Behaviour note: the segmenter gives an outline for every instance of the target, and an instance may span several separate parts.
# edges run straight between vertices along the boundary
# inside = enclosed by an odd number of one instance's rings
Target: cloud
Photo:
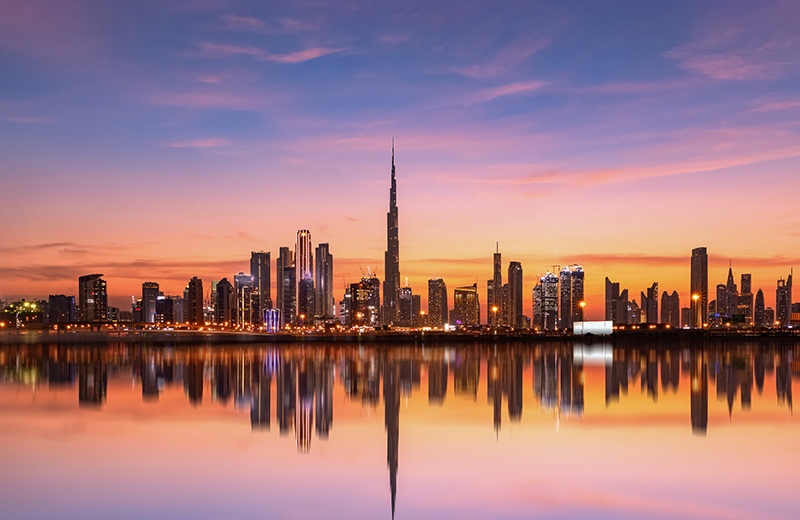
[[[799,63],[798,50],[800,39],[794,38],[779,39],[771,38],[765,40],[741,30],[729,30],[696,42],[686,44],[664,53],[664,57],[677,61],[681,68],[719,80],[759,80],[774,79],[784,76],[787,72],[794,71]]]
[[[225,138],[206,138],[204,139],[198,139],[189,141],[185,141],[168,143],[166,146],[170,148],[212,148],[216,147],[227,146],[231,144],[231,141]]]
[[[231,14],[223,16],[223,29],[231,31],[244,31],[263,32],[266,28],[266,24],[261,20],[256,18],[234,15]]]
[[[546,81],[533,80],[528,81],[516,82],[495,87],[483,89],[469,97],[469,101],[476,103],[482,103],[491,101],[501,97],[515,95],[532,93],[540,90],[548,85]]]
[[[34,252],[48,252],[50,251],[64,254],[81,255],[100,250],[121,250],[128,247],[117,244],[110,243],[94,246],[86,244],[81,244],[73,242],[52,242],[50,243],[45,243],[15,246],[6,246],[0,247],[0,253],[7,255],[22,254]]]
[[[283,54],[276,54],[268,52],[266,49],[254,46],[244,46],[206,42],[200,42],[197,45],[201,55],[208,58],[220,58],[230,56],[248,56],[260,60],[274,63],[289,64],[299,63],[315,59],[346,50],[345,48],[321,46]]]
[[[290,18],[282,18],[278,20],[279,28],[280,32],[291,33],[304,32],[316,30],[320,27],[319,24],[311,22]]]
[[[768,101],[760,102],[756,107],[751,110],[753,112],[762,112],[785,111],[800,108],[800,98],[795,100],[790,100]]]
[[[507,46],[500,50],[492,59],[485,63],[461,67],[454,67],[449,69],[449,71],[457,74],[476,79],[485,79],[499,77],[507,74],[519,65],[524,61],[549,45],[547,40],[542,39],[534,41],[521,41]]]
[[[39,117],[17,116],[11,116],[5,117],[3,119],[10,122],[29,124],[49,123],[53,123],[57,122],[57,119],[50,117]]]

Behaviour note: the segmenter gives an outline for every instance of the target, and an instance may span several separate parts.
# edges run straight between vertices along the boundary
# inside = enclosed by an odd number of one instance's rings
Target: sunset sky
[[[531,316],[531,290],[537,277],[556,264],[582,263],[586,271],[588,319],[602,318],[604,276],[620,282],[635,297],[655,280],[663,291],[677,290],[688,305],[690,249],[705,245],[710,253],[709,285],[724,282],[730,261],[736,274],[753,273],[753,290],[764,289],[767,306],[774,306],[776,280],[798,264],[800,163],[800,3],[793,1],[621,2],[339,1],[253,2],[218,0],[155,1],[0,0],[0,217],[4,223],[0,248],[0,299],[77,293],[77,276],[98,271],[108,280],[110,303],[125,308],[144,280],[158,281],[166,294],[180,294],[192,275],[207,282],[248,270],[251,250],[272,251],[273,263],[280,246],[294,246],[296,230],[310,229],[313,243],[330,242],[339,300],[344,280],[353,283],[368,266],[383,275],[392,137],[396,141],[401,275],[425,300],[428,278],[441,277],[452,287],[478,282],[484,314],[495,243],[499,242],[505,271],[510,260],[522,261],[525,279],[525,314]]]

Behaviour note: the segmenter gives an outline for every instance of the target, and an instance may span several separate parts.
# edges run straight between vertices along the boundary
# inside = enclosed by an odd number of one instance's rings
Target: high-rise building
[[[433,328],[442,328],[448,321],[448,301],[446,284],[442,278],[428,279],[428,325]]]
[[[782,278],[777,281],[776,294],[775,319],[782,328],[790,325],[791,321],[792,289],[792,276],[791,272],[786,280]]]
[[[542,331],[555,331],[558,327],[559,279],[557,275],[548,272],[540,278],[541,292]]]
[[[615,314],[617,300],[619,300],[619,296],[620,284],[617,282],[611,282],[607,276],[605,279],[605,321],[611,321],[615,324],[617,324],[616,313]]]
[[[300,282],[305,279],[313,279],[313,254],[310,230],[297,230],[295,254],[295,294],[299,296],[299,290]]]
[[[409,327],[413,326],[413,321],[414,315],[412,307],[413,307],[413,296],[411,287],[405,286],[400,289],[398,304],[398,319],[397,324],[403,327]]]
[[[563,267],[559,275],[560,286],[560,313],[559,328],[571,330],[573,322],[577,319],[581,317],[582,311],[580,304],[584,299],[584,275],[582,267],[577,265]]]
[[[380,307],[380,281],[374,277],[364,277],[358,282],[351,284],[345,295],[344,306],[346,325],[351,326],[370,326],[374,327],[379,325],[378,318]]]
[[[692,250],[690,280],[690,305],[693,323],[691,328],[702,328],[708,317],[708,256],[706,247],[699,247]]]
[[[760,288],[756,294],[755,298],[754,313],[754,326],[759,328],[768,326],[771,324],[766,322],[765,309],[765,301],[763,292]]]
[[[250,274],[253,278],[253,293],[254,297],[253,314],[253,324],[257,326],[263,325],[263,317],[266,310],[272,308],[271,289],[271,274],[270,276],[271,263],[270,252],[258,251],[251,252],[250,269]]]
[[[515,329],[519,329],[523,327],[523,270],[520,262],[512,261],[509,265],[508,271],[509,301],[509,326]]]
[[[313,324],[313,317],[317,314],[315,306],[316,298],[316,294],[314,284],[314,280],[310,278],[306,278],[300,281],[297,302],[297,319],[299,325],[308,325]]]
[[[159,284],[156,282],[149,281],[142,284],[142,321],[145,323],[155,323],[156,303],[158,297],[160,293]]]
[[[679,328],[681,323],[681,317],[680,300],[677,291],[673,291],[671,295],[664,291],[661,297],[661,323],[668,324],[674,328]]]
[[[317,315],[331,318],[335,316],[335,299],[333,293],[333,257],[330,253],[328,243],[320,243],[317,247],[315,252],[316,264],[315,276],[316,284],[316,303],[315,310]]]
[[[254,288],[254,277],[241,272],[234,276],[235,300],[234,318],[237,326],[243,328],[249,327],[253,325],[252,307],[252,300],[251,295]]]
[[[221,325],[230,326],[234,323],[235,294],[233,285],[225,277],[217,282],[215,313],[216,313],[216,323]]]
[[[294,323],[296,312],[296,283],[295,260],[293,252],[287,247],[280,247],[279,254],[276,264],[276,277],[277,281],[276,286],[276,307],[281,310],[283,322],[286,324]]]
[[[204,323],[203,308],[203,287],[202,280],[194,276],[188,283],[184,292],[184,322],[196,325]]]
[[[67,296],[63,295],[49,295],[48,304],[48,323],[70,323],[75,322],[77,317],[75,300],[75,296]]]
[[[641,301],[641,309],[645,323],[659,323],[658,308],[658,283],[654,282],[651,287],[648,288],[646,293],[642,292],[640,295]]]
[[[400,287],[399,250],[397,192],[395,164],[394,143],[392,143],[392,156],[389,210],[387,214],[387,248],[385,252],[385,273],[383,307],[383,324],[393,324],[397,318],[397,309]]]
[[[103,274],[91,274],[78,277],[78,300],[79,310],[78,308],[79,321],[84,322],[102,322],[107,321],[108,300],[107,295],[107,286],[106,281],[102,278]]]
[[[497,249],[493,256],[493,275],[491,287],[487,285],[487,321],[491,327],[496,327],[502,325],[502,315],[501,311],[503,306],[502,296],[501,298],[503,284],[502,279],[501,253],[499,253],[499,244],[497,244]]]
[[[480,324],[480,307],[478,295],[477,283],[470,286],[456,287],[454,290],[454,305],[450,317],[450,321],[455,325],[471,326]]]

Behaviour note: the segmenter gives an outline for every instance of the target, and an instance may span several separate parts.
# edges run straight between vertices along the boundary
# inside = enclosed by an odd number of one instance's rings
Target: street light
[[[492,305],[493,319],[493,327],[496,328],[497,326],[497,313],[499,309],[498,306],[494,305],[493,307]]]
[[[585,301],[581,301],[579,304],[579,305],[581,309],[581,321],[585,321],[585,311],[586,303]]]
[[[700,322],[699,317],[699,308],[698,303],[700,298],[699,294],[696,293],[691,296],[693,302],[694,312],[694,317],[693,315],[694,323],[694,328],[698,328]]]

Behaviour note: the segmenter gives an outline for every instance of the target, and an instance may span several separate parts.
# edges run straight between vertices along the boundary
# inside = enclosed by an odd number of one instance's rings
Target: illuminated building
[[[537,283],[532,290],[532,298],[533,318],[532,329],[539,331],[543,330],[544,324],[543,325],[542,291],[542,287],[541,283]]]
[[[192,277],[185,288],[184,295],[184,316],[183,321],[191,324],[198,325],[204,323],[203,306],[203,287],[202,280],[196,277]]]
[[[442,278],[428,279],[428,325],[433,328],[441,328],[448,322],[448,301],[446,284]]]
[[[84,322],[103,322],[107,321],[107,310],[108,306],[107,289],[106,281],[102,278],[103,274],[91,274],[79,277],[78,284],[78,311],[79,321]]]
[[[271,274],[270,276],[271,263],[270,252],[261,251],[257,252],[251,252],[250,267],[250,274],[253,278],[253,294],[254,298],[253,313],[253,323],[258,326],[263,325],[263,315],[266,310],[272,308],[271,289]]]
[[[309,279],[313,280],[313,260],[311,235],[309,230],[298,230],[296,238],[295,258],[295,296],[299,299],[300,293],[300,283],[302,280]],[[295,309],[298,315],[301,314],[297,306],[299,306],[299,300]]]
[[[503,284],[502,279],[502,274],[501,255],[499,252],[499,244],[498,242],[496,251],[493,256],[493,276],[491,285],[487,284],[487,290],[488,322],[490,326],[495,327],[502,325],[502,314],[493,310],[495,308],[502,309],[503,303],[501,296],[502,288]]]
[[[693,323],[691,324],[692,328],[702,328],[708,317],[708,256],[706,247],[699,247],[692,250],[690,278],[690,293],[691,303],[690,305]]]
[[[581,317],[582,309],[579,302],[584,301],[584,273],[582,267],[578,265],[566,266],[561,270],[559,278],[560,284],[560,313],[559,328],[571,330],[573,322],[577,319]]]
[[[157,282],[151,282],[150,281],[142,283],[142,321],[145,323],[155,323],[156,303],[157,299],[160,294],[159,285]]]
[[[175,299],[161,295],[156,299],[155,323],[163,324],[175,322],[176,310]]]
[[[457,287],[454,290],[453,309],[449,319],[453,325],[471,326],[480,324],[480,307],[477,286],[477,282],[471,286]]]
[[[378,326],[378,316],[380,308],[380,283],[378,279],[374,277],[364,277],[358,282],[350,285],[349,291],[350,293],[348,319],[347,326],[369,326],[374,327]]]
[[[292,251],[287,247],[280,247],[278,259],[276,263],[276,274],[277,284],[276,288],[277,298],[276,297],[277,308],[282,311],[282,319],[285,324],[290,324],[294,322],[296,309],[296,283],[295,260]]]
[[[298,306],[296,320],[299,325],[308,325],[313,324],[316,311],[315,307],[316,295],[314,284],[314,280],[310,278],[304,278],[298,285],[299,291],[297,301]]]
[[[75,300],[75,296],[67,296],[63,295],[50,295],[48,299],[48,323],[71,323],[75,321],[77,317]]]
[[[234,276],[235,300],[235,321],[237,326],[242,327],[248,327],[253,325],[251,300],[251,296],[254,286],[254,277],[241,272]]]
[[[407,286],[400,289],[398,304],[398,317],[397,324],[403,327],[411,327],[413,323],[414,314],[412,309],[413,305],[413,300],[412,289]]]
[[[558,328],[559,278],[554,274],[549,272],[540,278],[541,293],[542,331],[553,331]]]
[[[235,301],[235,295],[233,286],[225,277],[217,282],[216,301],[216,323],[228,326],[233,325],[233,317]]]
[[[509,263],[508,272],[508,288],[509,326],[515,329],[523,328],[523,270],[520,262],[513,261]]]
[[[423,321],[423,315],[421,311],[421,296],[418,294],[412,294],[412,326],[417,327],[421,327],[424,325]]]
[[[315,274],[316,286],[316,301],[315,310],[318,315],[331,318],[335,316],[335,301],[333,293],[333,257],[330,253],[328,243],[320,243],[317,247],[315,252],[316,266]]]
[[[392,148],[391,182],[389,208],[387,215],[387,248],[385,252],[385,274],[383,304],[383,324],[393,324],[397,318],[397,309],[400,287],[399,248],[398,225],[397,191],[394,156],[394,142]]]
[[[786,280],[782,278],[777,281],[776,294],[775,319],[781,327],[784,327],[791,324],[792,287],[792,274],[790,274]]]

